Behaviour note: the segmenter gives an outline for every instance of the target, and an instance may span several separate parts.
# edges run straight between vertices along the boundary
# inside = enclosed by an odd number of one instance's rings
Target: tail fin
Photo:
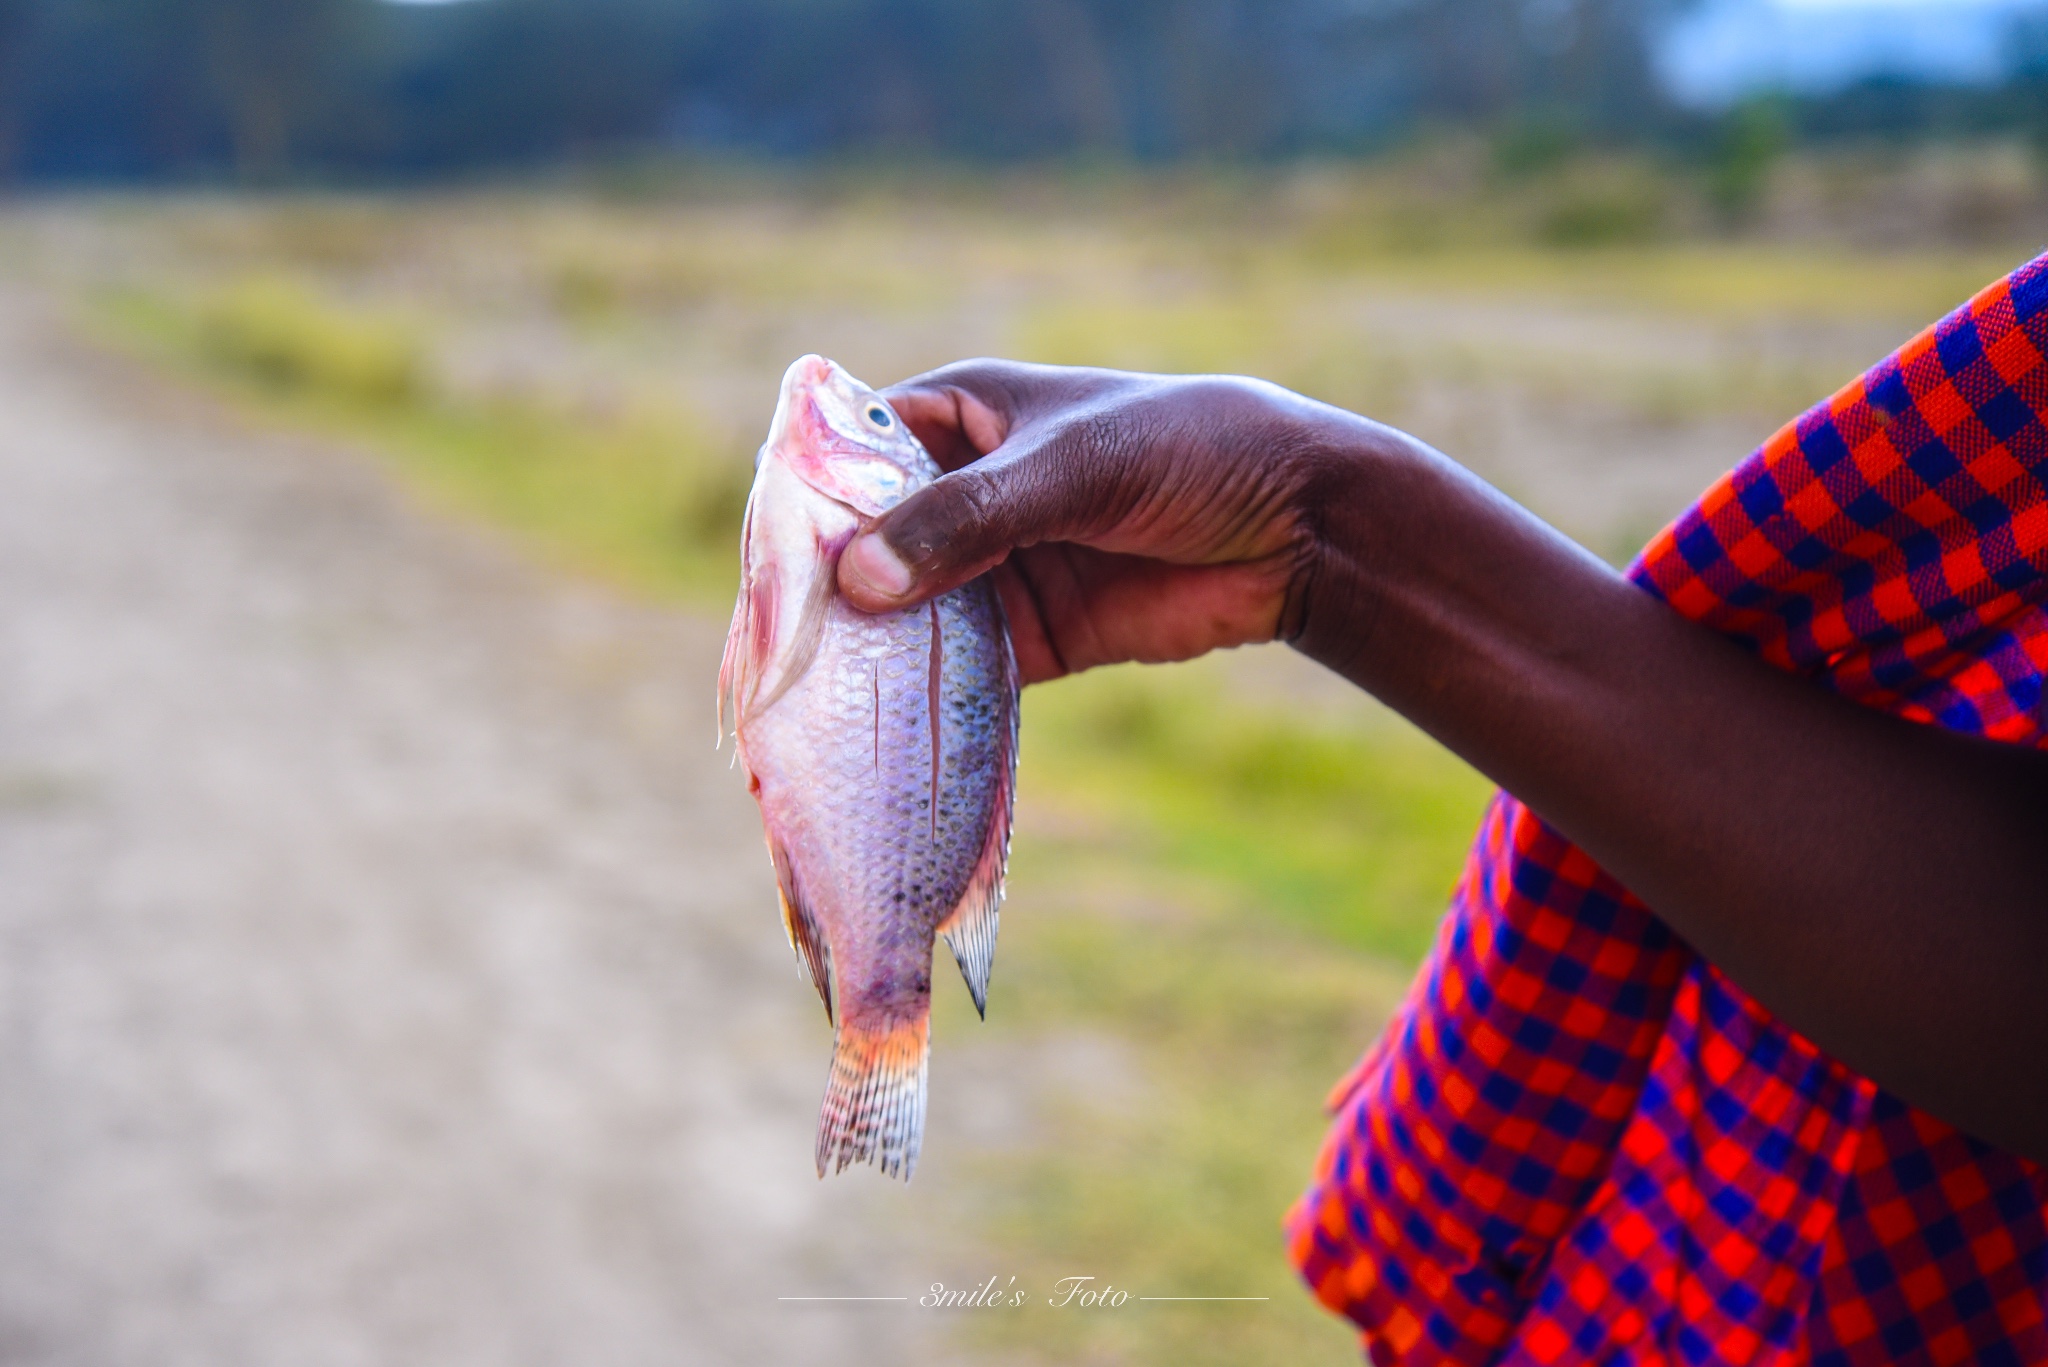
[[[1007,710],[1007,726],[999,734],[998,780],[988,831],[967,888],[959,903],[936,928],[954,954],[979,1015],[985,1017],[988,984],[995,948],[1011,835],[1018,754],[1019,720],[1019,675],[1007,627],[998,599],[988,593],[999,622],[1005,622],[1000,634],[1003,686],[996,701]]]
[[[875,1162],[884,1174],[910,1180],[919,1154],[925,1117],[929,1032],[928,1010],[912,1020],[889,1021],[876,1026],[861,1025],[842,1014],[818,1134],[816,1156],[819,1175],[824,1177],[829,1163],[836,1173],[853,1163]]]

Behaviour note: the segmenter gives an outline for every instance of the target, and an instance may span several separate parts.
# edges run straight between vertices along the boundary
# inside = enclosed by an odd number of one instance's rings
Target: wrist
[[[1390,525],[1401,519],[1403,507],[1414,504],[1414,481],[1438,457],[1405,433],[1354,415],[1334,410],[1312,422],[1305,443],[1308,452],[1301,510],[1308,530],[1304,561],[1283,611],[1281,640],[1343,676],[1357,680],[1384,610],[1384,568],[1391,551]]]

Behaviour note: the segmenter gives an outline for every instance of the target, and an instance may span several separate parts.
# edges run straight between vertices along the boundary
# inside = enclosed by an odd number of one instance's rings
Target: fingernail
[[[879,534],[870,533],[861,536],[851,543],[845,554],[855,574],[884,597],[895,598],[905,595],[912,585],[911,570]]]

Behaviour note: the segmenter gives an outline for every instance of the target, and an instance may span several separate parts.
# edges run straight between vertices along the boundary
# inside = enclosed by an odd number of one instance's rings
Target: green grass
[[[1578,253],[1507,244],[1466,251],[1396,255],[1374,250],[1341,260],[1345,268],[1425,289],[1466,294],[1498,293],[1731,322],[1863,319],[1930,323],[2027,258],[2026,248],[1887,251],[1736,241],[1682,241]]]
[[[1023,782],[1038,797],[1114,836],[1116,847],[1133,862],[1198,877],[1231,908],[1253,919],[1275,918],[1322,941],[1407,964],[1422,957],[1490,786],[1427,739],[1393,718],[1306,721],[1232,697],[1214,670],[1123,666],[1044,686],[1029,696]]]
[[[540,397],[483,399],[451,396],[434,383],[419,325],[391,312],[346,307],[287,277],[261,275],[189,297],[124,290],[101,296],[91,314],[98,331],[224,390],[269,418],[361,440],[432,502],[518,532],[551,563],[647,593],[706,602],[731,593],[736,576],[737,534],[751,468],[744,456],[715,442],[685,411],[649,408],[596,417],[551,409]]]
[[[1173,914],[1132,919],[1100,896],[1131,872],[1117,857],[1050,841],[1020,849],[1016,892],[988,1026],[976,1026],[954,1002],[937,1027],[957,1069],[1007,1042],[1033,1050],[1046,1079],[1034,1088],[1029,1141],[1021,1151],[975,1156],[954,1177],[947,1195],[981,1253],[963,1252],[964,1265],[990,1264],[1042,1293],[1062,1277],[1087,1274],[1141,1296],[1268,1296],[1264,1303],[1130,1305],[1114,1313],[1087,1315],[1052,1310],[979,1318],[966,1326],[975,1339],[1048,1362],[1341,1363],[1356,1359],[1351,1334],[1306,1300],[1285,1258],[1277,1218],[1302,1187],[1324,1124],[1316,1101],[1377,1028],[1398,981],[1378,961],[1332,949],[1311,937],[1208,907],[1199,879],[1150,879],[1150,895],[1175,901]]]

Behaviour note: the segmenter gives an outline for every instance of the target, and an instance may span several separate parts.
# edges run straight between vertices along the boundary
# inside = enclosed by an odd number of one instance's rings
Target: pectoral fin
[[[797,622],[778,661],[776,645],[787,592],[772,562],[747,568],[722,656],[719,687],[720,742],[730,729],[736,731],[747,719],[773,705],[801,679],[815,661],[824,636],[836,587],[830,562],[811,576],[799,605]],[[762,689],[772,673],[773,684],[764,695]]]
[[[787,649],[782,657],[774,686],[766,696],[746,703],[747,713],[766,710],[788,692],[804,675],[815,660],[823,640],[830,609],[836,590],[834,562],[827,561],[812,577],[800,609],[800,615]]]

